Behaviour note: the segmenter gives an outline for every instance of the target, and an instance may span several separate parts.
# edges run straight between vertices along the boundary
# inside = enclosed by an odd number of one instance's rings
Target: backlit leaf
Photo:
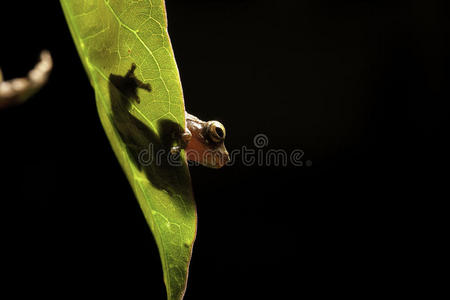
[[[168,299],[181,299],[185,291],[189,264],[196,231],[196,209],[192,194],[189,174],[184,154],[179,157],[171,156],[168,151],[176,142],[174,133],[182,130],[185,126],[184,105],[180,80],[167,30],[165,5],[163,0],[149,0],[145,1],[127,0],[60,0],[71,32],[80,56],[95,92],[95,97],[100,119],[114,151],[127,177],[138,200],[158,246],[162,263]],[[89,94],[79,101],[89,101]]]

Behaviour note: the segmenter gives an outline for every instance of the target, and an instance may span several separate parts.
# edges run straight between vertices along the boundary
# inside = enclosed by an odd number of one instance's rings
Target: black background
[[[170,34],[181,75],[187,110],[203,119],[218,119],[226,125],[228,150],[253,146],[253,137],[260,132],[268,136],[270,149],[302,149],[311,166],[244,166],[241,162],[216,170],[199,167],[190,168],[198,211],[198,234],[194,249],[185,299],[289,299],[327,295],[359,296],[382,295],[392,287],[399,287],[404,272],[413,272],[419,263],[409,264],[412,248],[401,247],[411,235],[420,234],[426,222],[425,204],[439,198],[439,192],[447,181],[447,145],[449,116],[449,7],[446,1],[310,1],[167,1]],[[157,248],[127,181],[110,147],[97,115],[93,91],[89,84],[57,1],[18,2],[0,8],[0,65],[6,78],[22,76],[34,65],[41,49],[50,49],[55,65],[49,84],[25,105],[0,111],[0,188],[2,293],[29,294],[65,299],[68,295],[116,295],[123,292],[131,299],[164,299],[165,291]]]

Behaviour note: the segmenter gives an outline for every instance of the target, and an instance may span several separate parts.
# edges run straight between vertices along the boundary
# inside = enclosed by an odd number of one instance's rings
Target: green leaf
[[[102,124],[118,159],[125,172],[153,234],[159,249],[167,291],[168,299],[182,299],[185,291],[189,264],[196,233],[196,210],[191,188],[190,178],[184,152],[178,157],[171,156],[169,150],[176,142],[174,133],[185,129],[185,115],[183,97],[179,75],[167,30],[165,5],[163,0],[134,1],[130,0],[60,0],[68,23],[82,61],[95,92],[96,103]]]

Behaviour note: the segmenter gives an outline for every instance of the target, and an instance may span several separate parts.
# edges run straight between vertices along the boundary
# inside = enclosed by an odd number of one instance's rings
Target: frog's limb
[[[181,134],[181,141],[183,148],[183,149],[187,147],[188,144],[192,138],[192,134],[188,128],[187,127],[185,132]]]
[[[188,128],[186,128],[185,132],[180,135],[179,140],[179,145],[175,146],[172,147],[170,151],[171,151],[172,154],[179,154],[182,149],[185,149],[192,138],[192,134]]]

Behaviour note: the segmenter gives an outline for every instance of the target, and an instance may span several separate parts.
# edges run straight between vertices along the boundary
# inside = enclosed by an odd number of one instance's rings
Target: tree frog
[[[171,153],[179,153],[181,149],[185,149],[187,159],[211,168],[220,168],[226,164],[229,160],[229,155],[225,147],[224,142],[226,133],[223,125],[217,121],[210,121],[206,122],[186,112],[185,114],[186,124],[184,132],[173,132],[173,138],[178,141],[178,145],[171,147]],[[134,73],[137,67],[133,62],[130,69],[120,82],[114,83],[119,90],[126,96],[134,100],[139,104],[140,100],[136,92],[137,87],[151,92],[151,88],[149,84],[145,84],[137,78]]]
[[[181,147],[177,147],[173,150],[178,151],[182,148],[185,148],[187,160],[197,162],[207,167],[214,168],[220,168],[226,164],[229,160],[229,154],[225,147],[224,142],[226,134],[224,126],[219,121],[203,121],[196,117],[186,112],[185,116],[186,120],[186,128],[185,132],[181,134]]]

